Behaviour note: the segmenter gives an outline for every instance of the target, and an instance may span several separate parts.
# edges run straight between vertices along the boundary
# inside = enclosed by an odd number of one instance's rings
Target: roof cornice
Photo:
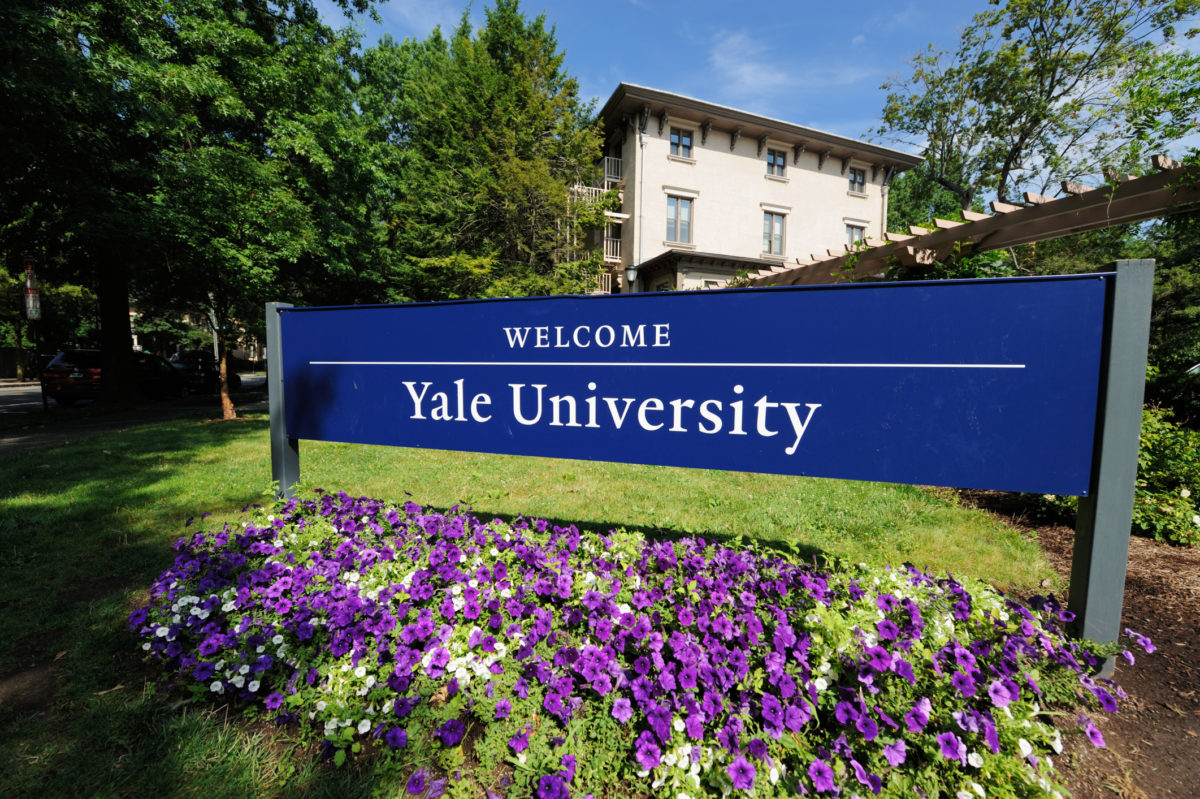
[[[650,112],[657,115],[667,110],[671,116],[695,117],[706,126],[754,139],[764,136],[790,141],[793,145],[806,147],[809,151],[833,153],[842,156],[857,156],[866,161],[883,161],[906,170],[917,165],[924,159],[909,153],[725,106],[657,89],[621,82],[598,114],[600,120],[610,133],[619,129],[626,115],[636,111],[635,117],[648,107]]]

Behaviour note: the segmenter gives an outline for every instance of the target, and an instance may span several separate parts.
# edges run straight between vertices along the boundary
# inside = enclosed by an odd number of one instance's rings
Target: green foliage
[[[1171,422],[1171,414],[1166,410],[1149,408],[1144,411],[1133,517],[1135,529],[1157,540],[1186,545],[1200,545],[1200,432],[1179,426]]]
[[[961,208],[968,208],[985,193],[994,192],[1001,201],[1013,201],[1023,189],[1046,195],[1055,181],[1099,173],[1104,166],[1123,169],[1194,128],[1192,118],[1200,104],[1200,92],[1195,81],[1198,59],[1171,51],[1176,24],[1197,12],[1196,0],[1054,0],[1014,0],[977,14],[953,53],[930,48],[913,59],[911,76],[883,84],[889,92],[879,133],[923,148],[930,180],[958,199]]]
[[[1171,412],[1158,408],[1146,408],[1143,413],[1133,514],[1133,532],[1157,540],[1181,545],[1200,546],[1200,432],[1180,426],[1171,421]],[[1078,506],[1075,497],[1045,496],[1042,507],[1049,513],[1062,518],[1072,518]]]
[[[465,18],[447,39],[439,29],[424,41],[409,40],[398,44],[386,37],[364,54],[359,102],[374,139],[390,149],[377,164],[388,190],[383,198],[387,246],[406,256],[405,267],[397,273],[396,292],[414,299],[560,293],[590,287],[600,261],[583,247],[587,231],[603,224],[602,208],[612,206],[612,196],[584,202],[572,197],[572,187],[594,180],[601,141],[589,107],[579,99],[577,82],[563,72],[563,57],[543,15],[529,21],[514,0],[498,0],[479,30],[474,32]],[[445,287],[429,280],[431,271],[446,276]],[[449,274],[455,267],[464,270],[460,277]]]

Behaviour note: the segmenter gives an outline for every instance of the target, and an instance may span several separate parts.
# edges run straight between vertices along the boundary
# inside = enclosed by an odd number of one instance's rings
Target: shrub
[[[1143,413],[1136,485],[1132,517],[1132,533],[1175,544],[1195,546],[1200,541],[1200,432],[1174,424],[1171,411],[1160,408],[1145,408]],[[1048,495],[1041,498],[1040,510],[1050,518],[1073,519],[1077,508],[1077,498]]]
[[[198,532],[177,542],[175,563],[152,586],[149,604],[129,617],[144,650],[164,665],[166,686],[226,698],[317,735],[336,764],[368,747],[417,794],[538,797],[651,795],[664,797],[821,795],[845,791],[886,796],[1058,796],[1051,754],[1061,750],[1060,733],[1049,717],[1080,705],[1113,712],[1120,689],[1088,674],[1112,649],[1066,640],[1060,627],[1071,615],[1046,596],[1021,603],[984,586],[904,568],[816,567],[750,545],[736,548],[698,538],[651,541],[621,530],[598,535],[530,520],[481,522],[469,515],[318,492],[315,497],[252,511],[239,527]],[[1104,742],[1091,721],[1080,715],[1081,727],[1097,746]]]

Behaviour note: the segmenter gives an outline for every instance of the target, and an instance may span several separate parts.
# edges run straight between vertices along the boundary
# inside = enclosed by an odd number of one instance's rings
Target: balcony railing
[[[572,195],[577,199],[588,201],[596,201],[600,199],[606,191],[605,188],[588,186],[580,184],[575,184],[572,188]]]
[[[596,293],[603,294],[608,294],[612,293],[612,273],[607,272],[599,275],[597,277],[598,284]]]
[[[607,236],[604,239],[604,258],[605,262],[619,263],[621,260],[621,239]]]
[[[622,159],[615,157],[604,157],[604,177],[606,182],[619,182],[623,180],[623,176]]]

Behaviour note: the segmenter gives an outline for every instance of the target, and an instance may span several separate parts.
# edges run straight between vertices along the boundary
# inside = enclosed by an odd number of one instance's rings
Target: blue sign
[[[1089,489],[1107,295],[1113,274],[1048,278],[878,284],[520,299],[408,305],[281,309],[281,327],[286,429],[291,438],[612,461],[1084,496]]]

